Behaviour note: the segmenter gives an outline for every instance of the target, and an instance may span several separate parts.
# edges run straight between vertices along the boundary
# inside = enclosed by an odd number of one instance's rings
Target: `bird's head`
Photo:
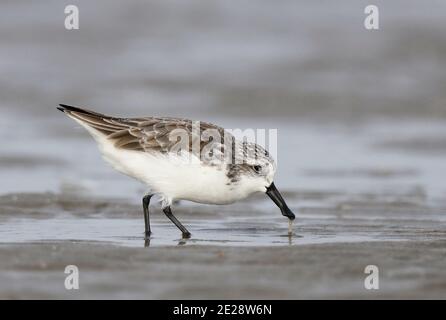
[[[227,175],[231,182],[237,184],[240,191],[246,194],[249,194],[257,192],[263,192],[267,194],[280,209],[283,215],[287,217],[291,220],[295,220],[295,215],[288,207],[285,201],[274,184],[274,178],[276,171],[276,166],[274,160],[266,150],[254,143],[243,143],[243,158],[241,162],[239,157],[238,159],[240,163],[236,163],[228,165]]]

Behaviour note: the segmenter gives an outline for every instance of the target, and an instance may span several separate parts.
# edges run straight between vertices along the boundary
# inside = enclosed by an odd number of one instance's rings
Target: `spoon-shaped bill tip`
[[[282,215],[287,217],[291,220],[295,220],[295,216],[294,214],[288,207],[285,201],[278,190],[275,186],[274,183],[270,183],[272,184],[267,188],[266,193],[280,209],[282,213]]]

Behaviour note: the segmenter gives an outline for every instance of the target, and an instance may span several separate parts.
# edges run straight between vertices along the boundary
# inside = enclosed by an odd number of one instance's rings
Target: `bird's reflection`
[[[187,243],[190,239],[191,238],[182,238],[178,240],[178,244],[176,245],[181,246],[186,245]],[[151,239],[150,238],[146,238],[145,240],[144,238],[144,247],[150,247],[151,241]]]
[[[293,233],[288,233],[288,244],[291,245],[293,244],[293,240],[294,236],[293,238]]]
[[[184,238],[178,240],[178,246],[183,246],[187,244],[187,243],[190,239],[191,238],[186,238],[182,237]]]
[[[237,243],[237,240],[227,240],[205,239],[196,239],[198,238],[192,239],[187,237],[183,237],[175,240],[173,239],[170,241],[175,241],[177,244],[177,246],[184,246],[189,243],[196,243],[197,241],[201,243],[220,243],[233,242]],[[294,245],[299,243],[299,238],[301,238],[304,236],[291,232],[293,233],[281,234],[276,234],[275,238],[270,239],[271,243],[277,243],[277,237],[279,237],[283,240],[278,241],[284,245],[288,244],[289,246]],[[151,243],[152,237],[150,238],[144,238],[144,247],[150,247]],[[163,239],[158,239],[158,244],[163,244]]]

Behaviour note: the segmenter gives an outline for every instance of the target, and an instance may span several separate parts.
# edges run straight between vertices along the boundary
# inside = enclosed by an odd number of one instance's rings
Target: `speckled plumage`
[[[147,184],[151,192],[160,194],[164,201],[164,206],[170,205],[173,200],[179,199],[218,204],[229,203],[239,200],[254,192],[261,191],[271,182],[276,168],[273,160],[265,149],[254,143],[237,141],[232,134],[220,127],[210,123],[179,118],[163,117],[147,117],[127,118],[113,117],[80,108],[65,106],[64,112],[87,129],[95,138],[104,157],[114,168]],[[146,174],[155,171],[176,171],[176,168],[183,168],[176,176],[168,174]],[[183,179],[192,179],[202,177],[200,184],[194,184]],[[190,175],[183,177],[186,171],[196,171],[197,176]],[[178,148],[178,138],[184,138],[183,144]],[[185,186],[179,188],[171,186],[173,184]],[[191,192],[177,190],[188,188]],[[196,197],[190,193],[202,194]],[[214,188],[219,195],[213,194]],[[260,166],[261,170],[254,170]],[[259,180],[266,181],[259,184]]]
[[[150,190],[143,200],[145,231],[145,239],[149,238],[151,234],[149,214],[149,205],[151,197],[156,194],[161,197],[163,212],[181,231],[186,239],[191,234],[172,213],[171,205],[174,200],[187,200],[199,203],[216,204],[228,204],[243,199],[256,192],[265,192],[279,207],[283,215],[289,218],[291,222],[295,217],[274,185],[273,180],[276,169],[274,162],[266,150],[254,143],[236,140],[233,135],[220,127],[209,123],[177,118],[161,117],[122,118],[109,116],[77,107],[60,105],[59,109],[84,127],[95,139],[104,159],[117,170],[146,184]]]

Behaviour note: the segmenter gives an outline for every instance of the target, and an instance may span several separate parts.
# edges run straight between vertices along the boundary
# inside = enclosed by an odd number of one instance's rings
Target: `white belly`
[[[163,206],[170,205],[173,200],[187,200],[200,203],[213,204],[229,204],[245,198],[253,191],[242,187],[235,187],[230,184],[224,167],[202,165],[199,161],[195,159],[195,163],[191,163],[189,158],[170,156],[159,154],[121,149],[116,148],[113,143],[95,130],[75,118],[74,119],[86,129],[94,137],[105,160],[112,165],[115,169],[144,183],[150,188],[151,192],[161,195],[163,198]]]
[[[173,200],[179,199],[192,201],[200,203],[215,204],[229,204],[248,196],[233,188],[230,184],[224,167],[210,166],[203,165],[197,161],[197,163],[191,163],[188,158],[161,154],[157,155],[152,153],[119,149],[115,148],[108,140],[103,139],[99,145],[101,151],[105,160],[111,164],[115,169],[129,176],[136,178],[149,186],[151,192],[161,194],[164,198],[164,205],[170,205]]]

